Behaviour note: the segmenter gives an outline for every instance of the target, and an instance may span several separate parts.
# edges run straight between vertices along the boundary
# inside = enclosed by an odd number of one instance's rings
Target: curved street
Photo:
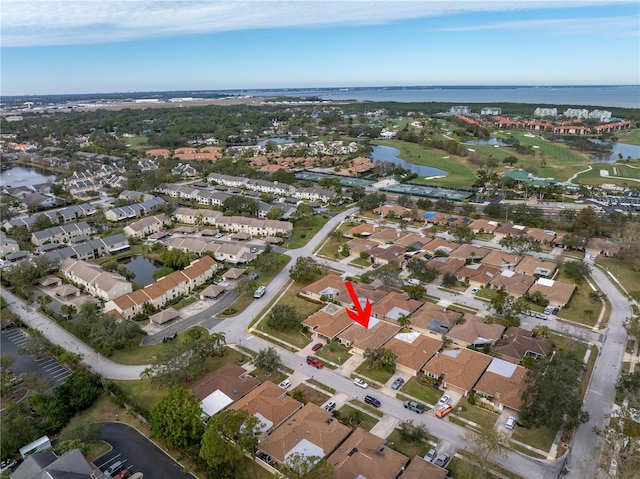
[[[539,460],[511,451],[504,456],[496,457],[496,462],[506,468],[532,479],[558,477],[563,467],[567,468],[567,477],[578,479],[584,477],[583,465],[587,465],[598,447],[598,438],[593,431],[593,427],[604,428],[614,403],[615,386],[624,353],[627,335],[623,327],[623,320],[631,315],[631,309],[628,301],[601,270],[593,267],[592,278],[607,296],[611,306],[610,320],[605,331],[589,331],[578,326],[567,328],[601,347],[585,399],[584,408],[590,415],[590,421],[576,429],[569,453],[556,460]],[[305,246],[286,252],[292,259],[270,283],[266,295],[259,300],[254,301],[238,316],[222,320],[212,317],[221,310],[220,304],[215,304],[193,317],[172,326],[176,332],[199,323],[212,331],[223,331],[228,344],[243,345],[256,350],[274,345],[252,335],[248,330],[249,325],[280,292],[289,279],[289,268],[298,257],[311,256],[335,227],[357,209],[351,208],[328,221],[323,227]],[[107,379],[133,380],[138,378],[147,365],[133,366],[114,363],[98,354],[86,344],[3,289],[2,294],[7,300],[12,311],[19,315],[27,325],[40,330],[51,341],[70,351],[82,354],[84,363]],[[418,416],[402,407],[401,400],[383,396],[381,410],[400,420],[412,420],[425,423],[431,432],[451,447],[455,447],[468,430],[447,421],[443,421],[430,414]],[[326,368],[319,370],[313,369],[304,363],[304,353],[295,354],[278,348],[283,362],[287,367],[318,380],[351,397],[363,395],[362,390],[354,385],[351,380],[339,374],[341,369],[334,371]],[[438,297],[475,307],[487,306],[475,298],[438,291]],[[353,268],[341,263],[319,259],[320,263],[343,270]],[[561,323],[545,322],[551,326]],[[525,317],[525,322],[536,320]]]

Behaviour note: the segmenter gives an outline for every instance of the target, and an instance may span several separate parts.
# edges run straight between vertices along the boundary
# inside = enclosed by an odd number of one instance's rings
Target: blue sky
[[[1,95],[144,91],[414,85],[563,85],[640,84],[640,8],[637,1],[597,0],[424,1],[246,0],[81,0],[4,0],[0,19]]]

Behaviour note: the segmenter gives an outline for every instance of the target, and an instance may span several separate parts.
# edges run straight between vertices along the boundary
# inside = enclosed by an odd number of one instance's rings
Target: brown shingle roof
[[[388,316],[393,313],[394,308],[398,308],[406,311],[405,316],[408,316],[418,309],[422,304],[420,301],[409,299],[406,293],[390,292],[377,301],[372,307],[372,314],[376,317],[381,318],[390,317],[395,320],[398,318]]]
[[[450,329],[454,324],[463,315],[455,311],[449,310],[445,307],[430,303],[425,303],[422,307],[417,310],[410,318],[411,325],[425,330],[432,321],[436,320],[440,322],[448,324]]]
[[[483,318],[474,315],[464,314],[464,321],[454,325],[446,336],[451,339],[454,343],[458,342],[468,344],[483,343],[487,341],[494,342],[500,339],[506,327],[496,323],[490,324],[485,324]]]
[[[479,262],[486,264],[503,268],[509,265],[514,265],[518,263],[522,258],[522,256],[517,255],[504,252],[500,250],[492,250]]]
[[[515,266],[514,271],[525,274],[533,275],[552,276],[557,267],[556,263],[551,261],[540,259],[530,256],[526,256]]]
[[[568,303],[576,288],[576,285],[557,281],[550,280],[545,278],[539,278],[536,282],[529,290],[530,294],[534,294],[535,292],[539,291],[549,300],[554,303],[564,305]]]
[[[399,477],[399,479],[444,479],[447,477],[448,471],[427,461],[421,457],[415,456],[407,468],[402,473]]]
[[[407,457],[387,447],[385,440],[358,427],[338,448],[328,459],[329,464],[333,467],[333,479],[354,479],[359,478],[396,479],[408,461]]]
[[[384,346],[390,349],[396,354],[396,364],[401,365],[413,370],[417,371],[443,346],[443,341],[438,340],[414,332],[410,333],[399,333]]]
[[[430,373],[436,377],[443,376],[446,383],[466,391],[470,391],[480,377],[491,361],[491,357],[468,349],[450,349],[438,353],[423,367],[423,371]]]
[[[317,295],[321,295],[324,290],[328,288],[332,288],[340,292],[346,290],[345,284],[343,280],[340,276],[333,274],[328,274],[315,282],[303,288],[303,292],[307,292],[312,293]]]
[[[516,362],[520,362],[525,355],[542,356],[546,356],[550,354],[553,349],[553,343],[551,339],[539,337],[533,337],[530,331],[516,327],[510,327],[505,332],[502,339],[497,342],[494,347],[495,352],[504,358]]]
[[[337,419],[333,418],[332,413],[312,403],[308,403],[298,411],[259,444],[259,449],[276,459],[282,464],[291,452],[305,440],[317,446],[323,451],[325,457],[333,452],[340,443],[345,440],[351,431],[350,428],[340,423]]]
[[[247,410],[250,415],[254,415],[259,414],[268,420],[272,422],[274,429],[296,411],[302,407],[302,403],[286,395],[286,391],[269,381],[266,381],[230,406],[231,409],[238,410]]]
[[[354,323],[337,336],[339,339],[350,342],[353,347],[363,350],[369,348],[376,349],[382,346],[400,330],[401,327],[382,320],[369,329],[366,329],[360,325]]]
[[[526,387],[525,382],[526,368],[504,361],[500,359],[494,358],[489,366],[475,386],[476,391],[495,397],[495,401],[503,404],[515,410],[519,410],[522,403],[521,397]]]
[[[310,328],[313,332],[332,339],[352,324],[354,323],[348,316],[345,309],[333,304],[331,304],[310,316],[301,323]]]
[[[535,277],[510,271],[504,271],[500,274],[495,276],[490,282],[491,286],[497,289],[504,288],[509,293],[516,293],[522,296],[531,287],[535,280]]]
[[[449,273],[455,273],[461,268],[465,265],[465,261],[451,257],[435,257],[427,261],[427,266],[436,270],[442,275]]]
[[[246,370],[240,366],[234,363],[226,363],[226,364],[195,382],[191,388],[198,399],[202,400],[217,390],[221,391],[232,399],[237,400],[253,389],[260,385],[260,381],[247,374]]]

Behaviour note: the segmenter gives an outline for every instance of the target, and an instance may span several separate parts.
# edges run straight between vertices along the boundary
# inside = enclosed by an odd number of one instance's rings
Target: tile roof
[[[446,479],[448,472],[447,470],[427,461],[421,457],[415,456],[411,461],[408,467],[401,474],[398,479]]]
[[[416,371],[420,370],[424,364],[443,346],[443,341],[432,338],[415,332],[409,333],[399,333],[384,346],[390,349],[396,354],[396,364],[401,365]]]
[[[201,401],[217,390],[221,391],[233,400],[237,400],[260,385],[260,381],[250,376],[246,370],[237,364],[229,362],[198,380],[191,386],[195,396]]]
[[[523,367],[494,357],[489,366],[475,386],[475,389],[490,396],[494,397],[495,402],[498,402],[515,410],[519,410],[522,403],[521,397],[526,388],[525,379],[527,370]]]
[[[464,321],[458,323],[453,326],[446,336],[455,342],[459,341],[466,344],[471,344],[480,345],[494,342],[500,339],[505,329],[503,325],[497,323],[489,324],[484,323],[484,318],[468,314],[464,314]]]
[[[540,278],[533,284],[529,290],[529,294],[533,294],[539,290],[546,298],[552,302],[564,305],[568,303],[572,296],[576,288],[576,285],[548,279],[544,278]]]
[[[533,284],[535,280],[535,277],[506,270],[508,271],[502,271],[501,274],[495,276],[490,282],[493,287],[498,289],[504,287],[508,293],[516,293],[523,295]]]
[[[349,317],[344,308],[331,303],[321,310],[313,314],[303,321],[302,324],[310,328],[313,332],[329,338],[334,338],[348,327],[352,325],[353,321]]]
[[[353,323],[345,330],[338,335],[339,339],[350,342],[352,347],[364,350],[368,348],[376,349],[382,346],[400,330],[400,326],[382,320],[369,329],[366,329],[360,325]]]
[[[422,304],[420,301],[409,299],[406,293],[390,292],[373,304],[372,309],[372,314],[376,317],[383,318],[387,317],[394,320],[398,319],[400,314],[408,316],[418,309]]]
[[[269,381],[266,381],[230,406],[231,409],[238,410],[247,410],[250,415],[254,415],[258,414],[272,423],[272,427],[276,428],[296,411],[302,407],[302,403],[286,395],[286,391]],[[271,427],[266,428],[271,430]]]
[[[522,328],[514,327],[510,327],[505,332],[502,338],[494,345],[494,349],[497,354],[501,356],[512,360],[519,363],[525,355],[540,356],[546,356],[552,353],[553,347],[553,342],[551,339],[539,337],[533,337],[531,331]]]
[[[446,333],[462,316],[462,314],[453,310],[449,310],[445,307],[435,304],[427,302],[421,307],[409,318],[412,326],[426,330],[431,328],[428,326],[434,321],[448,325],[448,330],[443,331],[441,327],[438,327],[436,332],[440,334]]]

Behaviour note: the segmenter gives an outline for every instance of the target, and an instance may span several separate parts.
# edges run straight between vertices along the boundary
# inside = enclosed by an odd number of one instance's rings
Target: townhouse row
[[[211,225],[228,232],[237,233],[244,233],[253,236],[289,236],[293,230],[292,222],[284,221],[252,218],[237,216],[225,216],[222,212],[204,209],[178,208],[173,214],[177,221],[184,224],[201,225]]]

